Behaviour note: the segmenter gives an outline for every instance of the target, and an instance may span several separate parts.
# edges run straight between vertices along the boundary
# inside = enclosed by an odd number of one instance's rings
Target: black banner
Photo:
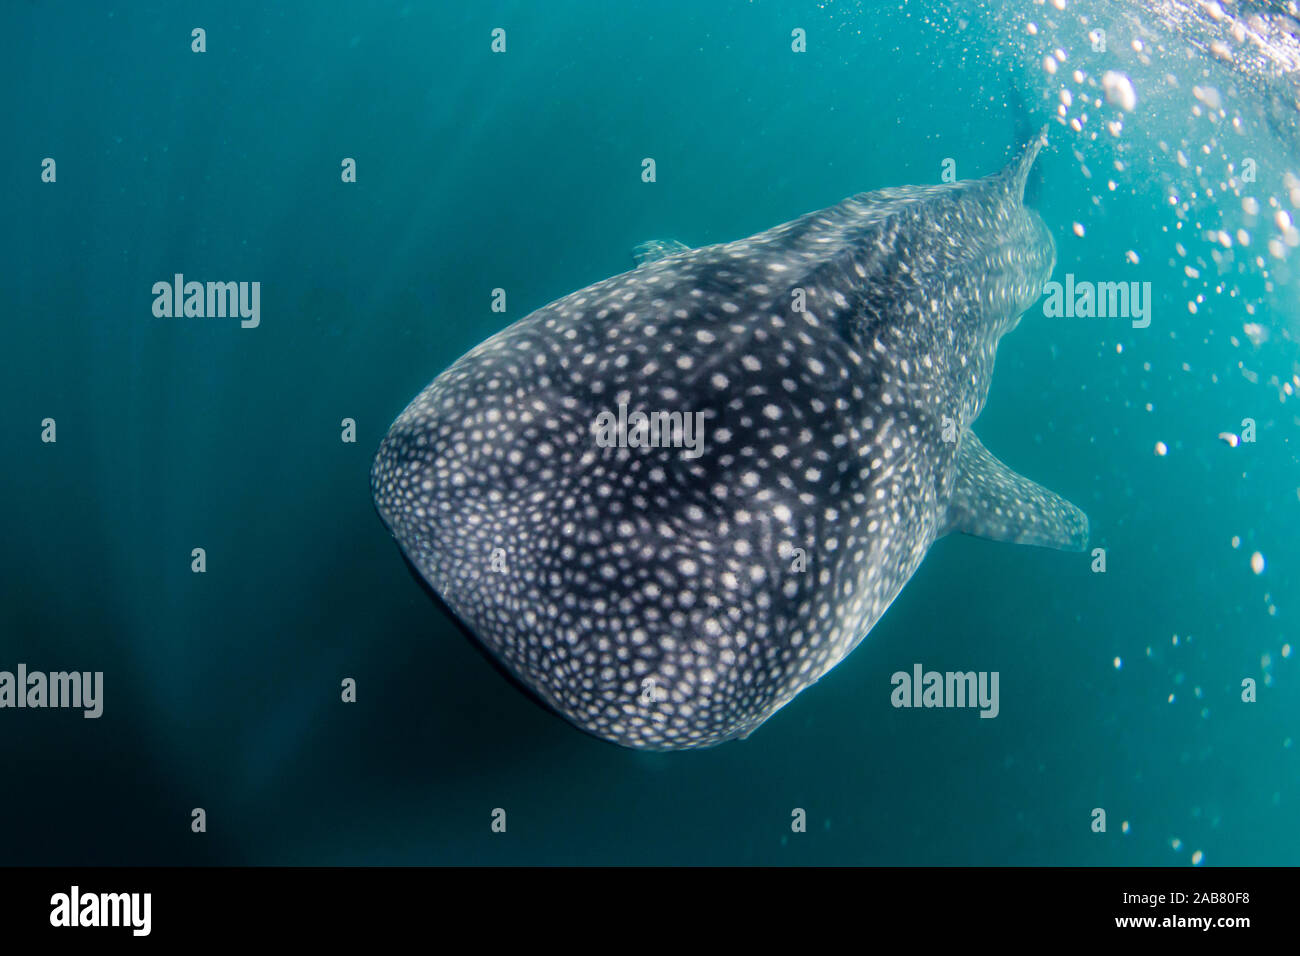
[[[491,927],[493,932],[533,927],[539,938],[578,931],[587,936],[606,924],[647,935],[702,918],[732,930],[763,931],[755,916],[793,928],[808,921],[856,920],[857,934],[923,934],[927,942],[943,939],[1028,941],[1102,936],[1178,944],[1197,936],[1230,945],[1236,940],[1269,938],[1294,928],[1296,871],[1283,869],[902,869],[675,869],[195,868],[13,868],[0,870],[0,921],[8,941],[71,937],[81,944],[109,940],[160,940],[170,943],[287,939],[333,943],[427,932],[433,924]],[[581,927],[563,928],[581,911]]]

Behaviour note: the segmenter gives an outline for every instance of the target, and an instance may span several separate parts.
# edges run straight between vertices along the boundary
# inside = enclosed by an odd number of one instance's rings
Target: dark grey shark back
[[[997,340],[1036,298],[1055,261],[1050,235],[1020,199],[1025,175],[1040,145],[1037,140],[1003,173],[977,181],[866,193],[745,240],[693,250],[673,241],[639,247],[640,268],[580,290],[526,317],[468,353],[420,394],[395,422],[375,458],[371,481],[377,508],[413,565],[502,664],[577,727],[626,746],[662,749],[706,746],[747,734],[850,651],[888,607],[937,536],[952,530],[1055,547],[1082,548],[1087,522],[1076,508],[999,465],[968,429],[985,402]],[[637,446],[636,414],[678,424],[651,447]],[[617,418],[619,442],[601,441]]]

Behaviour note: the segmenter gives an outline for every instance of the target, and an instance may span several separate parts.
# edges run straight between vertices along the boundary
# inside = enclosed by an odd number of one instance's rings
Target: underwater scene
[[[1217,0],[823,0],[593,0],[107,3],[31,1],[0,10],[0,74],[6,94],[5,348],[1,350],[0,865],[490,865],[1291,866],[1300,862],[1296,601],[1300,590],[1300,18],[1296,3]]]

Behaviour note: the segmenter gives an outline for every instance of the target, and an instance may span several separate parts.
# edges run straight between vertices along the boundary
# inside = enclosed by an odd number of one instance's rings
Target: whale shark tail
[[[1089,538],[1089,521],[1079,508],[1047,489],[1014,472],[992,455],[970,430],[963,437],[958,453],[956,482],[941,534],[958,532],[1000,541],[1072,551],[1085,551]]]
[[[1014,159],[999,172],[992,177],[1005,184],[1007,189],[1013,192],[1022,203],[1025,198],[1026,187],[1036,160],[1043,147],[1047,144],[1047,126],[1043,126],[1024,146]]]
[[[1023,144],[1030,144],[1037,138],[1045,136],[1046,128],[1043,124],[1041,115],[1034,115],[1040,111],[1031,108],[1022,95],[1014,79],[1009,75],[1004,79],[1005,101],[1008,112],[1012,120],[1012,142]],[[1026,180],[1020,198],[1023,203],[1036,206],[1042,193],[1043,179],[1040,168],[1033,163],[1026,173]],[[1017,153],[1017,159],[1021,158],[1021,154]]]

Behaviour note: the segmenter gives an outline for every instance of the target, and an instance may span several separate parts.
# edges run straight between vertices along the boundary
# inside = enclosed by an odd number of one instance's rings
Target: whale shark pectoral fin
[[[1072,551],[1084,551],[1089,539],[1089,521],[1080,509],[1049,490],[1014,472],[994,457],[971,431],[967,431],[961,440],[954,488],[941,534],[959,532],[995,540]]]
[[[637,267],[657,261],[668,256],[690,251],[690,247],[676,240],[651,240],[637,245],[632,249],[632,255]]]

